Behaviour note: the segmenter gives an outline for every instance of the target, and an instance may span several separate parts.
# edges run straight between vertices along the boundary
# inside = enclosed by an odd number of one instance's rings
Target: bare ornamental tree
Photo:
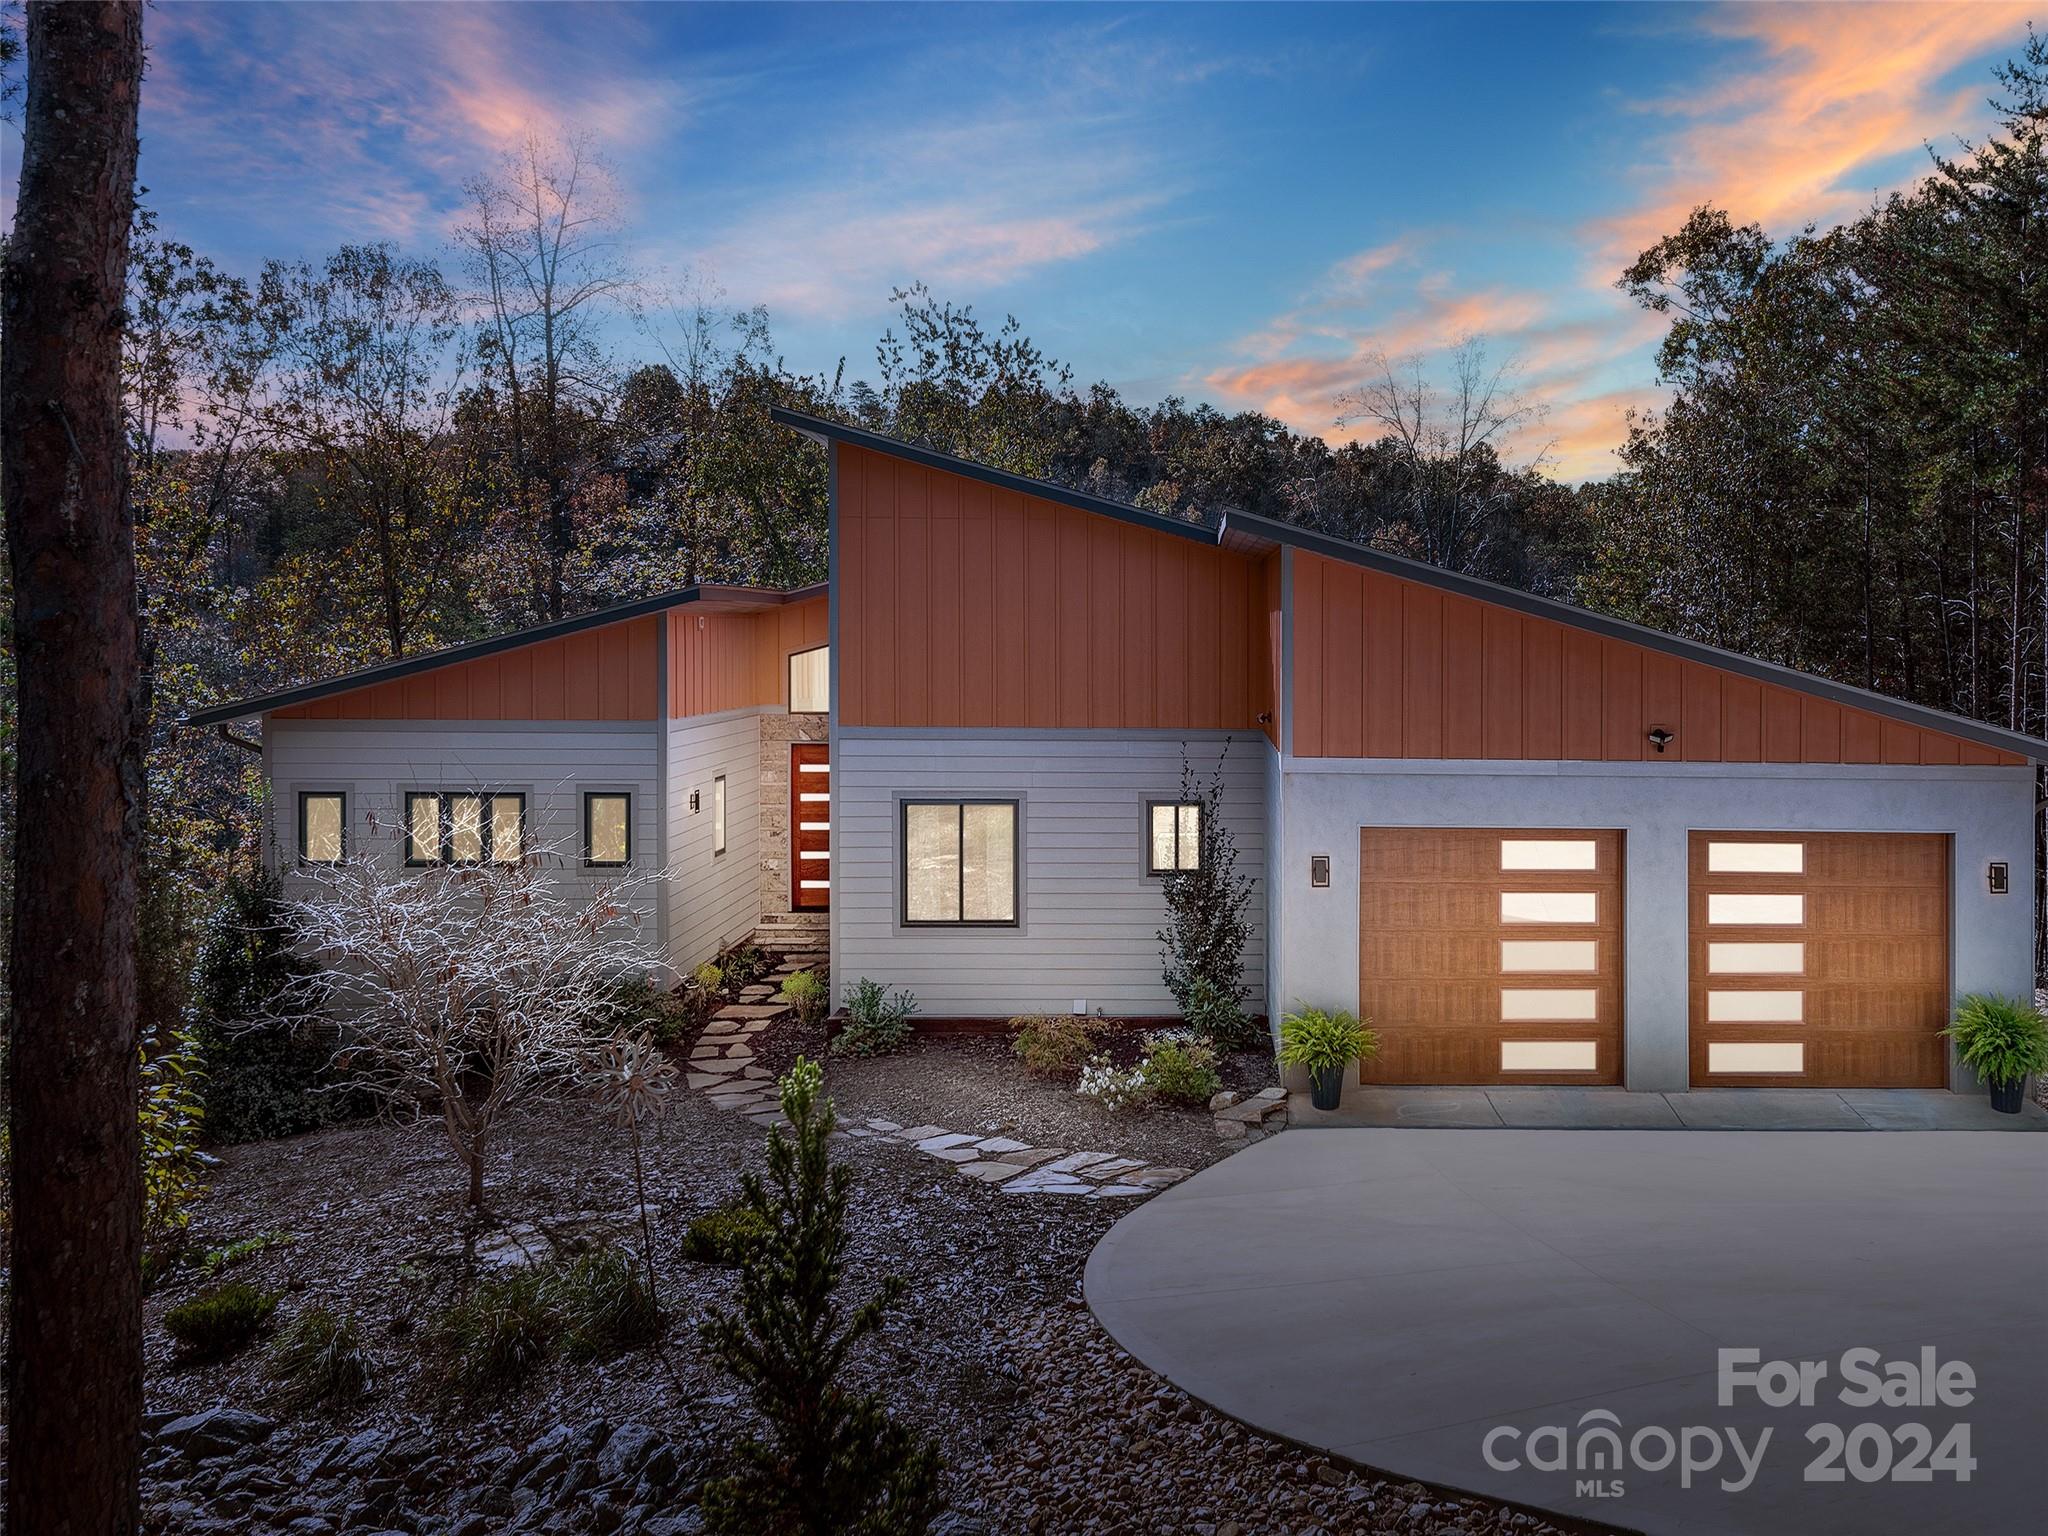
[[[399,876],[370,854],[301,871],[281,909],[312,969],[286,987],[266,1023],[323,1018],[341,1032],[335,1064],[394,1109],[438,1116],[467,1175],[469,1208],[483,1208],[485,1168],[501,1113],[515,1103],[548,1100],[580,1090],[631,1010],[622,988],[651,970],[646,932],[651,904],[638,900],[664,875],[637,871],[587,893],[566,889],[546,854],[532,854],[513,862],[437,866]]]

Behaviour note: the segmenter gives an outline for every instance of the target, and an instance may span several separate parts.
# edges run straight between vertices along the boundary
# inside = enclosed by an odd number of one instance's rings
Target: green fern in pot
[[[1343,1073],[1352,1060],[1365,1060],[1377,1052],[1377,1035],[1352,1013],[1301,1005],[1281,1021],[1279,1059],[1283,1065],[1304,1067],[1309,1075],[1312,1105],[1319,1110],[1335,1110],[1340,1103]]]
[[[2048,1070],[2048,1024],[2039,1009],[2020,999],[1987,994],[1971,994],[1962,999],[1946,1035],[1955,1041],[1958,1058],[1988,1084],[1993,1108],[2005,1113],[2018,1113],[2023,1105],[2025,1078]]]

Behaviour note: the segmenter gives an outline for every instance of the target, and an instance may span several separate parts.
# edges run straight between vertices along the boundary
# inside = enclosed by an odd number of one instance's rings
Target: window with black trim
[[[904,801],[902,808],[902,922],[907,926],[1014,926],[1017,922],[1018,850],[1018,802],[1014,800]]]
[[[406,794],[406,865],[515,863],[525,852],[525,794],[470,791],[421,791]]]
[[[830,668],[830,646],[821,646],[792,653],[788,659],[788,706],[791,713],[823,714],[829,712]]]
[[[713,816],[712,831],[714,856],[724,854],[727,845],[726,788],[725,775],[715,776],[713,783],[712,806]]]
[[[301,791],[298,797],[298,858],[304,864],[338,864],[346,857],[347,827],[346,794],[338,791]]]
[[[631,798],[629,793],[592,791],[584,793],[584,863],[591,867],[621,867],[630,864]]]
[[[1192,871],[1200,868],[1200,821],[1202,808],[1200,802],[1148,802],[1147,870],[1152,876]]]

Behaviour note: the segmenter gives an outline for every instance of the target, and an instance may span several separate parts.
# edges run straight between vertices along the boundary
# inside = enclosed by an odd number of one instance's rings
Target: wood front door
[[[1690,1078],[1692,1086],[1941,1087],[1947,1082],[1946,1020],[1948,1011],[1950,846],[1946,834],[1693,832],[1690,837]]]
[[[829,908],[831,839],[830,834],[830,767],[828,743],[795,743],[790,748],[789,799],[791,910],[821,910]]]
[[[1361,1065],[1361,1081],[1390,1084],[1619,1084],[1622,1077],[1622,833],[1615,831],[1440,828],[1364,828],[1360,853],[1360,1012],[1379,1037],[1379,1055]]]

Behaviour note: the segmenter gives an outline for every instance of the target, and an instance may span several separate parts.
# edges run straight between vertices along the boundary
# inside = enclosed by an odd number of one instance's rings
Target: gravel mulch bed
[[[910,1284],[884,1331],[860,1351],[851,1375],[943,1448],[952,1511],[938,1528],[947,1536],[1106,1532],[1257,1536],[1352,1532],[1536,1536],[1551,1528],[1526,1516],[1352,1473],[1237,1425],[1187,1398],[1118,1350],[1087,1313],[1078,1289],[1086,1254],[1126,1207],[1054,1196],[1013,1196],[959,1177],[907,1146],[874,1141],[842,1144],[858,1174],[849,1222],[851,1300],[891,1272]],[[340,1418],[280,1411],[260,1350],[207,1366],[176,1362],[161,1313],[209,1282],[180,1272],[148,1300],[148,1400],[152,1411],[234,1404],[283,1419],[261,1453],[286,1476],[322,1443],[371,1428],[425,1434],[460,1482],[469,1469],[590,1419],[646,1423],[674,1446],[682,1468],[676,1530],[693,1529],[693,1490],[753,1426],[750,1407],[700,1347],[692,1323],[733,1294],[734,1272],[682,1260],[678,1245],[689,1218],[733,1198],[742,1169],[762,1167],[763,1131],[684,1092],[645,1146],[656,1245],[674,1321],[666,1340],[667,1367],[645,1351],[583,1365],[559,1360],[484,1400],[461,1400],[438,1390],[419,1335],[458,1282],[463,1180],[435,1125],[362,1125],[225,1151],[192,1227],[200,1251],[269,1231],[295,1235],[232,1273],[287,1292],[279,1317],[317,1301],[357,1315],[377,1360],[378,1392]],[[1109,1115],[1061,1086],[1024,1079],[1000,1039],[939,1036],[890,1061],[828,1064],[829,1086],[843,1116],[920,1114],[968,1129],[1007,1122],[1018,1135],[1199,1166],[1226,1152],[1201,1111]],[[490,1172],[489,1193],[499,1220],[549,1223],[577,1213],[630,1211],[634,1199],[624,1134],[591,1105],[566,1103],[523,1112],[508,1127]],[[158,1499],[145,1528],[165,1533],[259,1528]],[[761,1061],[775,1071],[823,1042],[785,1021],[758,1038]],[[1232,1087],[1255,1089],[1272,1069],[1243,1058],[1232,1064]],[[569,1503],[550,1512],[546,1530],[585,1530],[583,1510]],[[420,1532],[501,1529],[470,1522],[418,1520]]]
[[[1071,1081],[1031,1076],[1022,1069],[1005,1035],[980,1033],[917,1034],[908,1048],[894,1055],[865,1059],[833,1059],[827,1067],[830,1090],[846,1122],[875,1116],[911,1126],[926,1121],[959,1131],[1011,1136],[1034,1145],[1121,1152],[1156,1164],[1199,1169],[1235,1149],[1218,1138],[1207,1110],[1155,1104],[1138,1113],[1113,1111],[1074,1092]],[[1232,1053],[1219,1064],[1224,1087],[1248,1095],[1278,1082],[1269,1052]],[[1138,1036],[1127,1031],[1105,1041],[1109,1054],[1124,1065],[1139,1053]]]

